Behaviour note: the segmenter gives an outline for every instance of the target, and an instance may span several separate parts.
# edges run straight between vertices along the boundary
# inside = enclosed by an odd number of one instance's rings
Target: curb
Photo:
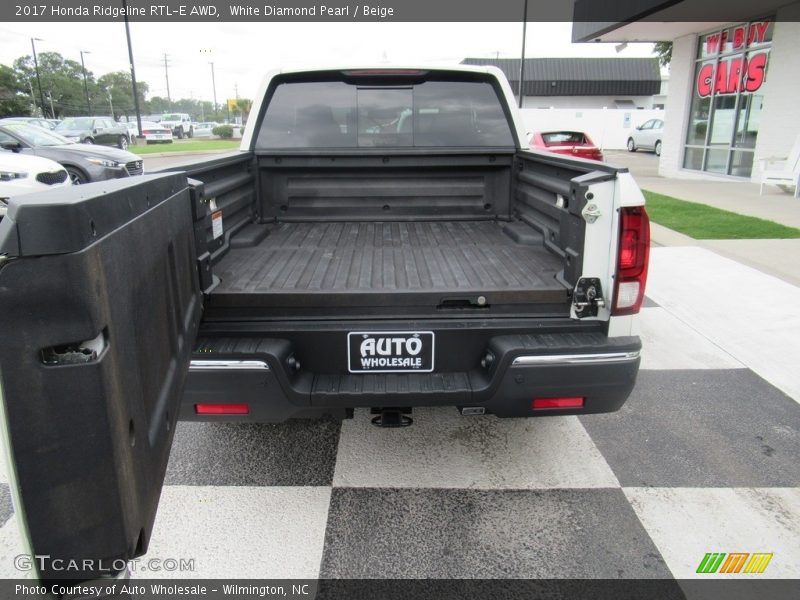
[[[699,241],[691,237],[668,228],[651,221],[650,223],[651,235],[651,241],[660,246],[696,246],[701,245]]]

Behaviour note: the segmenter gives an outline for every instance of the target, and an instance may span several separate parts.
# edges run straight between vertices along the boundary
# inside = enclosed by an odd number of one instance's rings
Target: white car
[[[147,143],[173,143],[173,133],[171,128],[151,121],[142,121],[142,133]]]
[[[127,128],[129,137],[132,144],[134,138],[138,136],[139,134],[136,121],[128,121],[122,124]]]
[[[213,136],[212,130],[219,124],[215,122],[201,122],[196,125],[194,129],[194,137],[209,137]]]
[[[8,199],[25,194],[61,186],[68,186],[72,183],[65,168],[56,162],[51,160],[31,155],[0,151],[0,218],[6,215]]]
[[[663,136],[664,125],[664,121],[660,119],[650,119],[641,125],[637,126],[631,133],[627,141],[627,151],[634,152],[639,149],[648,150],[652,150],[658,156],[660,156]]]

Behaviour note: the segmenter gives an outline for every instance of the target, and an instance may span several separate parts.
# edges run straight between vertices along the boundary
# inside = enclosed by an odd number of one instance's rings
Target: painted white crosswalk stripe
[[[375,487],[431,487],[493,489],[522,489],[619,487],[618,481],[577,418],[572,416],[543,419],[499,419],[493,416],[463,417],[452,407],[414,410],[415,424],[409,428],[393,430],[379,429],[370,423],[370,416],[366,410],[357,411],[355,418],[342,424],[334,482],[334,486]]]
[[[317,578],[321,558],[331,491],[327,486],[308,487],[166,486],[163,490],[147,558],[194,559],[194,570],[190,572],[172,571],[144,571],[135,573],[134,577],[223,578]]]
[[[800,574],[800,489],[794,488],[623,488],[624,493],[675,577],[680,578],[708,577],[713,575],[695,573],[706,552],[772,553],[773,557],[764,573],[768,578],[797,578]],[[740,572],[739,574],[718,574],[717,577],[759,577]]]

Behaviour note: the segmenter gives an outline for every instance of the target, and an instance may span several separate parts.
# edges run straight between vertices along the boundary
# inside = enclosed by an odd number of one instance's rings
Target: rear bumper
[[[471,414],[494,414],[500,417],[527,417],[614,412],[621,407],[633,389],[639,368],[641,343],[638,337],[609,338],[598,332],[585,333],[505,335],[488,338],[482,351],[474,356],[472,368],[458,372],[383,374],[316,373],[306,370],[289,340],[274,338],[221,338],[201,340],[192,362],[180,415],[183,420],[211,420],[277,422],[296,417],[312,417],[329,414],[343,419],[355,408],[455,406]],[[196,414],[196,404],[247,404],[248,414],[207,416]],[[564,409],[533,409],[534,398],[579,397],[584,399],[583,407]]]

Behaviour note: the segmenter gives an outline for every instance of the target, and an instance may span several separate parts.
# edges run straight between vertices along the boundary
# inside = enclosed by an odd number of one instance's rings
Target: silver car
[[[637,126],[631,133],[627,141],[627,151],[632,152],[640,149],[645,150],[652,150],[659,157],[661,153],[664,121],[660,119],[650,119],[641,125]]]

